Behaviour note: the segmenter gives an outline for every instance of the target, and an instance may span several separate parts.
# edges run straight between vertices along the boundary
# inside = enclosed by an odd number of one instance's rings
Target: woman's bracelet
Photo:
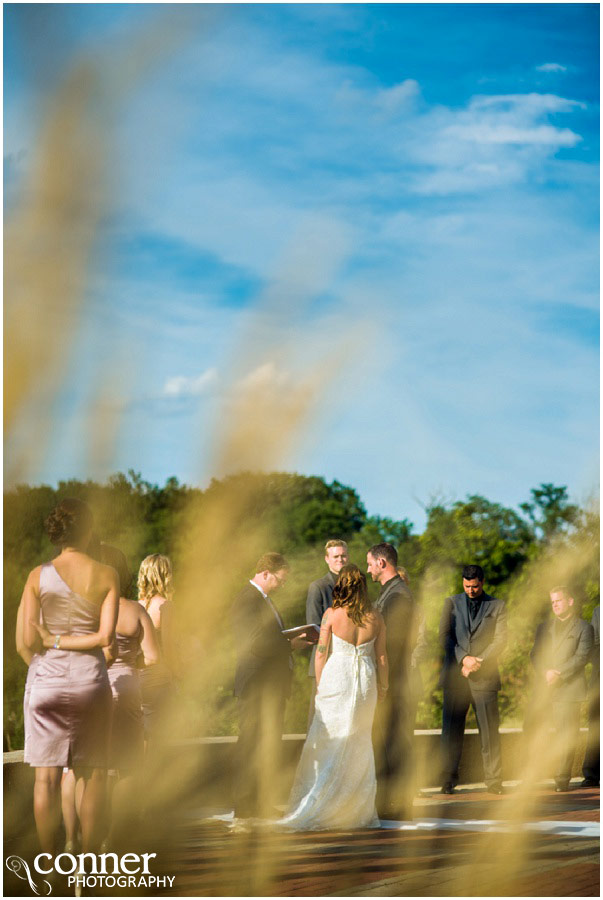
[[[55,639],[53,645],[53,649],[60,649],[60,642],[61,636],[56,634]]]

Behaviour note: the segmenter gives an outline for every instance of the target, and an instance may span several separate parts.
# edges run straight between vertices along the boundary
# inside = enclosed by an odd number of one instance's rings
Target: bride
[[[377,698],[384,699],[388,686],[388,665],[386,651],[386,628],[381,614],[373,609],[367,593],[366,578],[357,566],[349,564],[342,568],[333,591],[333,608],[324,612],[315,660],[317,689],[315,713],[301,756],[291,794],[287,814],[277,824],[292,830],[346,829],[379,825],[375,807],[376,782],[371,733]]]

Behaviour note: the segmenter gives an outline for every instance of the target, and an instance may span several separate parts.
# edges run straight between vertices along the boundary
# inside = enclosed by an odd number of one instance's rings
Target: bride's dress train
[[[276,824],[293,830],[343,829],[380,826],[375,807],[376,779],[371,733],[377,697],[377,675],[373,640],[356,646],[332,634],[332,652],[324,667],[316,696],[315,713],[301,756],[290,798],[287,815]]]

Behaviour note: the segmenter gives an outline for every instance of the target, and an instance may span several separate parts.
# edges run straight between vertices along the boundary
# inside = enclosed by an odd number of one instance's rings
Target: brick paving
[[[477,788],[467,788],[450,797],[429,792],[415,802],[414,820],[435,819],[494,823],[492,831],[447,830],[437,827],[426,830],[369,830],[346,832],[279,834],[259,829],[240,834],[232,833],[223,822],[198,820],[179,825],[172,851],[166,856],[169,873],[177,876],[173,889],[161,896],[287,896],[292,897],[359,896],[599,896],[599,842],[597,838],[495,829],[508,821],[586,823],[599,821],[599,790],[576,790],[556,795],[547,785],[530,793],[517,814],[518,789],[509,788],[504,796],[492,796]]]
[[[575,789],[565,794],[555,794],[549,786],[540,786],[527,794],[516,787],[508,787],[504,796],[489,795],[479,786],[466,786],[450,797],[429,790],[414,802],[414,830],[379,829],[342,832],[278,833],[261,828],[238,834],[232,832],[224,821],[208,819],[208,810],[190,809],[176,820],[154,818],[146,823],[150,831],[137,833],[138,852],[157,850],[152,872],[176,877],[172,888],[94,891],[94,896],[260,896],[307,897],[342,896],[471,897],[475,896],[528,897],[599,896],[599,840],[590,833],[572,834],[572,822],[577,828],[599,821],[599,790]],[[518,823],[567,823],[566,834],[551,834],[509,827],[511,819]],[[33,896],[29,885],[5,872],[5,896]],[[4,851],[26,855],[22,846],[10,844]]]

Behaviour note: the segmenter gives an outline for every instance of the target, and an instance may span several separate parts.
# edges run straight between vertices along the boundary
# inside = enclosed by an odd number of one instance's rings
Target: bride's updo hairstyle
[[[57,505],[45,520],[45,527],[51,543],[57,547],[76,546],[93,530],[93,517],[89,506],[81,500],[73,498],[66,498]]]
[[[333,608],[345,607],[349,616],[356,625],[363,626],[366,615],[372,610],[372,604],[368,595],[366,577],[355,564],[347,564],[341,569],[333,591]]]
[[[155,595],[171,600],[173,595],[172,576],[172,567],[169,557],[159,554],[153,554],[146,557],[141,563],[137,579],[138,598],[147,609],[150,601]]]

